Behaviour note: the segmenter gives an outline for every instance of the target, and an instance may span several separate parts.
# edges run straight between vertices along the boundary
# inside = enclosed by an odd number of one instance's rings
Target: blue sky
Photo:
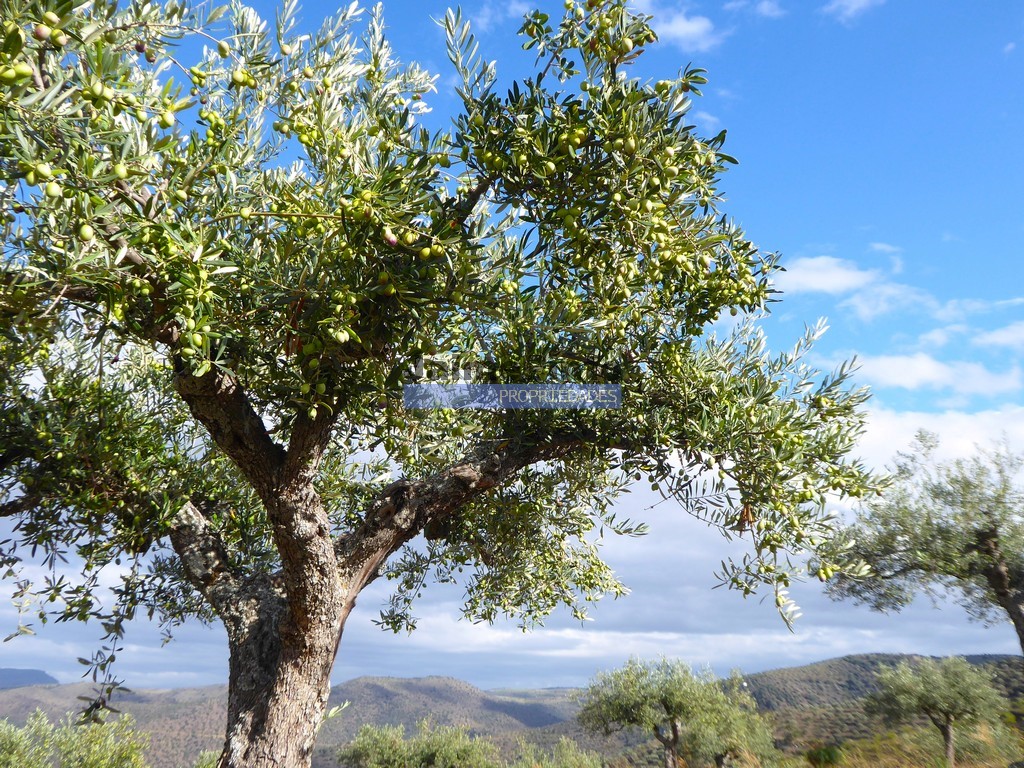
[[[743,0],[704,2],[645,0],[637,6],[653,14],[662,42],[640,57],[635,73],[654,79],[670,77],[689,62],[709,70],[710,83],[693,107],[694,121],[705,135],[728,128],[726,150],[741,162],[723,178],[724,208],[763,249],[783,253],[782,298],[765,324],[772,347],[782,350],[821,316],[831,328],[814,352],[813,363],[828,368],[855,355],[861,366],[857,381],[873,388],[870,427],[859,452],[879,468],[923,426],[941,433],[947,455],[961,455],[1004,434],[1019,451],[1024,445],[1024,186],[1024,5],[1006,0],[936,4],[925,0]],[[899,615],[883,616],[823,598],[816,582],[793,590],[805,613],[790,634],[771,606],[714,587],[712,572],[730,545],[641,489],[620,504],[628,516],[650,520],[653,533],[644,539],[608,542],[606,555],[633,594],[598,604],[586,626],[556,615],[544,629],[525,635],[512,625],[481,626],[457,621],[461,593],[455,588],[430,588],[419,607],[420,627],[412,636],[385,635],[372,625],[387,585],[375,585],[363,595],[347,627],[334,677],[336,683],[363,674],[406,676],[454,675],[485,688],[582,684],[596,672],[633,656],[672,655],[725,673],[734,666],[749,672],[858,652],[1020,653],[1008,623],[987,628],[969,623],[960,608],[921,601]],[[133,688],[222,683],[226,676],[226,650],[222,630],[188,626],[164,649],[153,629],[140,625],[129,637],[119,672]],[[433,116],[441,125],[456,106],[440,30],[430,21],[443,15],[446,3],[390,0],[383,5],[396,50],[440,75]],[[49,625],[38,636],[2,645],[1,666],[40,666],[67,683],[81,674],[75,658],[89,653],[99,629]],[[530,5],[516,0],[465,4],[484,48],[504,79],[527,75],[532,57],[519,50],[514,33]],[[306,2],[302,18],[315,25],[332,6]],[[1,605],[0,628],[14,624],[14,610]],[[555,16],[561,2],[537,5]]]

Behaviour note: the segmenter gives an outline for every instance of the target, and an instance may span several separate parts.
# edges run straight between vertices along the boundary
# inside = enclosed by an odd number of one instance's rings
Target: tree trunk
[[[948,768],[955,768],[955,754],[954,731],[952,722],[947,722],[940,726],[940,730],[944,743],[946,763]]]
[[[665,768],[678,768],[678,747],[680,736],[680,725],[678,721],[671,720],[668,734],[664,732],[658,724],[653,727],[653,733],[657,740],[663,745],[664,751]]]
[[[253,622],[239,631],[229,631],[230,654],[227,734],[219,768],[308,768],[311,762],[315,738],[325,712],[330,689],[330,678],[343,622],[341,614],[334,622],[323,620],[309,622],[300,631],[280,595],[265,593]]]
[[[330,689],[330,677],[342,628],[350,607],[318,617],[299,630],[282,594],[264,588],[261,595],[242,611],[244,621],[227,621],[230,651],[227,734],[218,768],[309,768],[316,736],[325,712]],[[336,598],[327,602],[341,604]]]
[[[1005,610],[1016,632],[1023,653],[1024,651],[1024,574],[1019,567],[1008,561],[1002,550],[998,529],[994,526],[976,534],[976,549],[985,557],[981,571],[999,606]]]

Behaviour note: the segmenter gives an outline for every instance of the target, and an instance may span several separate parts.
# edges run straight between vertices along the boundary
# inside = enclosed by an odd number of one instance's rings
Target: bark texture
[[[1008,615],[1016,633],[1023,653],[1024,651],[1024,571],[1010,562],[1002,549],[998,529],[994,526],[990,529],[977,533],[976,547],[982,558],[981,573],[992,592],[997,603]]]
[[[943,737],[945,756],[948,768],[955,768],[955,745],[953,725],[951,718],[948,722],[943,723],[940,727],[940,731]]]
[[[670,725],[667,731],[656,725],[653,730],[656,738],[662,744],[664,751],[665,768],[678,768],[678,747],[680,736],[680,722],[672,720]]]

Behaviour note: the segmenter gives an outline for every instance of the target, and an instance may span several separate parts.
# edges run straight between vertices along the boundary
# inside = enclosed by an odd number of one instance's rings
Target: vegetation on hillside
[[[428,715],[435,728],[452,727],[494,744],[500,759],[511,763],[529,753],[534,763],[550,768],[542,759],[566,761],[564,741],[580,752],[601,754],[611,768],[664,765],[661,746],[648,737],[597,737],[586,733],[575,722],[574,689],[483,692],[459,680],[435,677],[419,679],[361,678],[337,687],[332,693],[332,705],[349,699],[353,704],[339,717],[329,720],[323,727],[314,757],[315,768],[338,768],[337,751],[355,737],[363,725],[404,727],[404,734],[415,734],[418,722]],[[934,727],[922,720],[893,731],[877,717],[864,713],[864,694],[875,689],[874,680],[879,670],[890,668],[909,657],[876,654],[846,657],[795,668],[767,671],[742,678],[751,694],[785,706],[759,705],[772,716],[775,740],[781,751],[778,768],[809,768],[804,753],[815,747],[841,744],[844,757],[841,768],[928,768],[943,746]],[[137,719],[137,731],[153,734],[147,758],[154,768],[194,768],[202,751],[217,749],[219,725],[224,720],[224,687],[153,692],[136,691],[122,703]],[[957,737],[961,768],[1005,768],[1011,760],[1024,758],[1018,730],[1007,724],[963,730]],[[85,686],[49,686],[0,691],[0,713],[21,727],[36,707],[43,706],[52,718],[62,716]],[[967,659],[992,674],[1002,692],[1021,691],[1023,680],[1021,658],[1005,656],[974,656]],[[211,754],[199,768],[212,768]],[[752,765],[739,759],[734,765]]]

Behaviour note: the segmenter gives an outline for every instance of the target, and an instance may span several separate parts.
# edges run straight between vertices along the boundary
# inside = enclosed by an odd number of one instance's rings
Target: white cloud
[[[653,17],[652,26],[661,40],[674,44],[683,51],[699,53],[708,51],[718,46],[728,34],[716,29],[712,19],[701,15],[689,15],[686,9],[681,9],[670,4],[663,5],[655,0],[639,0],[636,4],[637,8]]]
[[[934,312],[938,309],[938,302],[927,292],[904,284],[885,282],[873,283],[842,302],[841,306],[850,307],[861,320],[870,320],[895,311],[913,308],[922,308],[927,311]]]
[[[755,12],[759,15],[768,18],[780,18],[785,15],[786,11],[780,7],[776,0],[760,0],[755,7]]]
[[[970,329],[966,326],[961,324],[956,324],[937,328],[922,334],[918,337],[918,341],[921,346],[936,348],[940,348],[945,346],[956,336],[961,336],[967,333]]]
[[[696,112],[693,116],[699,125],[710,134],[716,134],[721,126],[721,120],[712,114],[702,110]]]
[[[833,15],[843,22],[848,22],[865,12],[871,8],[884,4],[885,0],[832,0],[823,8],[823,12]]]
[[[1024,297],[1016,297],[1009,299],[998,300],[958,299],[948,301],[936,310],[936,315],[940,318],[946,320],[954,320],[961,319],[969,315],[984,314],[1024,305]]]
[[[911,355],[888,355],[870,356],[859,358],[860,367],[859,376],[875,386],[917,390],[921,389],[944,390],[961,395],[1003,395],[1020,391],[1024,382],[1020,368],[1015,367],[1005,372],[994,372],[977,363],[964,361],[944,362],[924,353],[919,352]]]
[[[760,0],[754,4],[752,9],[755,14],[767,18],[779,18],[785,15],[786,11],[779,5],[778,0]],[[727,11],[734,12],[741,11],[751,7],[749,0],[731,0],[723,5],[723,9]]]
[[[1002,48],[1004,55],[1008,55],[1014,51],[1016,47],[1016,42],[1009,42]]]
[[[499,25],[511,19],[519,19],[525,14],[529,12],[531,7],[526,3],[519,0],[511,0],[507,2],[499,2],[495,0],[488,0],[476,8],[475,12],[469,17],[471,27],[475,32],[487,33]]]
[[[974,339],[976,344],[987,346],[1009,347],[1024,350],[1024,321],[1018,321],[1007,326],[981,334]]]
[[[784,293],[814,292],[818,293],[837,294],[854,291],[874,282],[878,276],[876,272],[862,269],[852,262],[830,256],[798,258],[785,265],[787,270],[776,277],[776,284]]]
[[[902,252],[904,248],[883,242],[873,242],[869,244],[869,250],[889,254],[897,254]]]
[[[890,463],[895,452],[909,447],[917,431],[927,429],[940,437],[939,458],[945,460],[972,455],[978,446],[984,447],[1005,437],[1013,450],[1024,450],[1024,406],[1014,404],[976,412],[953,410],[935,412],[913,411],[899,411],[881,407],[868,408],[868,427],[858,446],[858,453],[870,466],[880,468]]]

